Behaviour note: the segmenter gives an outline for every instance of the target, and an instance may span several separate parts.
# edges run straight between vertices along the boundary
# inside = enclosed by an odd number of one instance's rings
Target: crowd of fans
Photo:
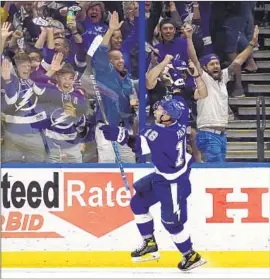
[[[220,75],[220,67],[225,68],[238,57],[238,55],[250,45],[255,49],[257,44],[253,13],[256,2],[179,2],[145,1],[145,15],[146,37],[145,49],[146,65],[146,85],[145,92],[139,92],[139,4],[135,1],[111,1],[107,2],[63,1],[15,2],[3,1],[1,5],[1,124],[2,162],[116,162],[112,146],[104,137],[99,128],[104,124],[103,113],[96,101],[95,90],[101,93],[105,114],[109,123],[125,127],[131,133],[138,132],[139,114],[139,96],[146,94],[147,105],[146,110],[148,123],[153,121],[153,108],[156,102],[172,94],[182,94],[190,107],[190,150],[194,155],[197,162],[225,160],[227,150],[222,150],[222,157],[204,156],[206,138],[196,138],[197,125],[204,121],[202,114],[206,106],[215,104],[198,101],[209,98],[209,85],[202,76],[197,60],[217,83],[227,83],[230,79]],[[241,72],[257,72],[257,67],[251,54],[246,61],[234,65],[232,89],[230,93],[232,97],[245,96],[241,80]],[[223,87],[224,100],[217,105],[223,105],[220,114],[221,132],[223,136],[230,112],[226,91]],[[119,145],[119,151],[122,162],[134,162],[139,161],[128,147]],[[216,54],[216,64],[208,64],[213,60],[212,53]]]

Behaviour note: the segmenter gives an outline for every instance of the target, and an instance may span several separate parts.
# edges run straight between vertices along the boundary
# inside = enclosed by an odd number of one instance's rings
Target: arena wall
[[[137,264],[131,262],[130,253],[141,241],[128,203],[135,190],[126,193],[118,168],[113,164],[15,164],[2,164],[1,185],[2,208],[1,212],[2,226],[2,267],[9,267],[175,267],[180,260],[180,256],[169,235],[162,226],[160,219],[160,204],[155,205],[151,210],[155,220],[155,234],[161,253],[160,261]],[[270,267],[269,258],[269,208],[270,164],[259,164],[229,163],[220,165],[210,164],[195,164],[191,173],[192,195],[189,199],[189,227],[195,249],[201,252],[208,262],[207,267]],[[137,180],[154,170],[152,164],[126,164],[125,169],[130,185]]]

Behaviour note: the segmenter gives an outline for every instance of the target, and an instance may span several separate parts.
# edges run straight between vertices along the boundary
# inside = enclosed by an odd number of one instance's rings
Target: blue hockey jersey
[[[136,154],[141,155],[145,155],[151,153],[153,163],[155,167],[156,174],[161,176],[167,180],[172,181],[189,174],[192,156],[186,152],[186,141],[187,123],[182,123],[176,122],[170,126],[165,126],[161,124],[154,124],[147,128],[143,129],[140,133],[140,135],[136,137],[136,141],[133,150]]]

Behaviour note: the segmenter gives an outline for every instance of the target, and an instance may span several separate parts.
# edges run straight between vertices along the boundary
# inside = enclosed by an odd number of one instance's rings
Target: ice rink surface
[[[18,278],[22,279],[27,278],[27,279],[36,278],[61,278],[65,279],[72,278],[79,278],[77,279],[86,278],[187,278],[247,278],[270,278],[270,269],[266,268],[262,269],[261,268],[251,269],[228,268],[224,269],[220,268],[199,268],[189,272],[190,273],[183,273],[176,269],[170,268],[125,268],[121,269],[117,268],[103,269],[89,268],[79,269],[81,268],[59,269],[49,269],[1,269],[1,278]]]

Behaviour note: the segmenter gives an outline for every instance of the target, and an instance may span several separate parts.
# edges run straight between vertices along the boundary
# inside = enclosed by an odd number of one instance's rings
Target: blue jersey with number
[[[154,124],[151,126],[142,130],[140,134],[136,139],[136,143],[133,151],[139,154],[143,155],[151,153],[151,158],[156,170],[156,174],[160,175],[167,180],[172,181],[184,176],[189,175],[192,156],[186,152],[186,141],[187,123],[182,123],[178,121],[170,126],[166,126],[159,124]]]

